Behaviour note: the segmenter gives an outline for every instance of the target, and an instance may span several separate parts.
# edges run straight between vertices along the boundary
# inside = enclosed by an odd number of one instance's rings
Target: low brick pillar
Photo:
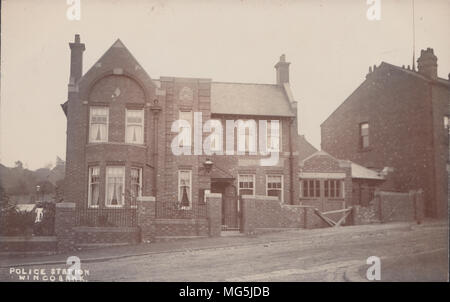
[[[71,251],[75,250],[75,229],[74,231],[75,223],[75,207],[75,203],[64,202],[60,203],[56,203],[55,218],[55,231],[58,243],[57,244],[57,248],[58,252],[62,252]]]
[[[316,208],[312,207],[307,206],[309,207],[304,207],[304,228],[307,229],[313,229],[315,226],[315,222],[316,218],[315,209]]]
[[[423,220],[424,216],[424,193],[422,189],[419,190],[413,193],[415,214],[415,219],[417,223],[417,224],[421,224]]]
[[[222,194],[218,193],[206,193],[205,195],[207,206],[207,214],[209,225],[209,236],[213,237],[217,237],[221,235],[222,219]]]
[[[247,234],[251,234],[255,232],[255,228],[256,212],[255,207],[256,209],[256,200],[255,196],[247,195],[243,195],[241,199],[241,232]]]
[[[151,196],[142,196],[137,198],[137,224],[140,230],[140,242],[150,242],[154,240],[155,234],[155,227],[154,222],[156,215],[156,202],[155,197]]]
[[[354,225],[358,225],[362,224],[361,221],[360,212],[361,206],[359,205],[356,205],[352,206],[352,224]]]

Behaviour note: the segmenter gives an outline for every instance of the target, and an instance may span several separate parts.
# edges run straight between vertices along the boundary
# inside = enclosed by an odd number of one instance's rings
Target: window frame
[[[277,190],[281,191],[280,198],[280,202],[283,203],[284,203],[284,175],[280,174],[267,174],[266,177],[266,196],[269,196],[268,191],[271,190]],[[269,181],[269,177],[280,177],[280,180],[281,188],[268,188]]]
[[[137,196],[135,196],[136,199],[142,196],[143,184],[143,178],[142,180],[143,171],[142,167],[140,167],[132,166],[130,169],[130,191],[133,192],[133,185],[134,185],[133,181],[132,172],[133,170],[137,170],[138,171],[138,175],[139,183],[138,182],[139,187],[139,191]]]
[[[324,182],[324,198],[329,199],[344,199],[345,197],[344,193],[345,185],[345,181],[342,179],[324,179],[323,184]],[[333,183],[333,186],[330,185]],[[330,193],[333,192],[333,194]]]
[[[370,124],[367,120],[366,122],[361,122],[359,125],[359,145],[360,149],[368,149],[370,146]],[[367,134],[363,134],[364,129],[364,125],[367,125]],[[367,138],[367,146],[364,145],[365,138]]]
[[[241,178],[244,176],[252,176],[253,189],[252,187],[253,195],[252,193],[251,196],[255,196],[256,194],[256,178],[255,174],[241,173],[243,174],[238,174],[238,196],[243,196],[240,193],[241,189],[240,186]],[[249,188],[242,188],[243,190]],[[250,195],[251,194],[244,194],[246,195]]]
[[[179,169],[177,174],[178,180],[178,190],[177,199],[178,203],[181,203],[182,196],[181,187],[181,176],[180,178],[181,172],[189,172],[189,206],[183,206],[180,208],[184,210],[188,210],[192,209],[193,200],[192,199],[192,190],[193,192],[192,183],[192,170],[190,169]]]
[[[270,152],[282,152],[282,121],[280,120],[278,120],[279,128],[278,138],[278,142],[279,146],[278,145],[278,150],[272,149],[271,143],[271,136],[268,135],[272,132],[268,130],[270,129],[271,131],[271,126],[269,127],[269,123],[270,125],[272,124],[272,120],[270,120],[270,124],[268,120],[266,124],[266,135],[267,151]]]
[[[126,108],[125,113],[125,136],[124,140],[126,144],[139,145],[143,145],[145,142],[145,113],[144,109],[130,109]],[[136,143],[128,141],[127,138],[127,132],[129,124],[131,126],[141,126],[142,132],[141,137],[141,141]],[[142,116],[142,120],[140,124],[134,123],[129,123],[128,120],[128,112],[141,112]]]
[[[179,110],[178,113],[178,120],[184,120],[188,122],[190,122],[190,134],[189,145],[181,144],[181,140],[177,141],[178,147],[183,148],[189,147],[192,148],[193,144],[193,111],[191,110]],[[181,118],[182,113],[190,113],[191,116],[190,121]],[[185,128],[180,126],[180,131],[178,135],[178,137],[179,139],[181,134],[183,131],[181,130]],[[182,140],[183,142],[185,141],[183,140]]]
[[[100,203],[101,198],[100,197],[100,189],[101,181],[100,176],[101,178],[101,173],[100,166],[98,165],[88,166],[88,205],[87,203],[88,208],[98,208]],[[92,202],[91,187],[94,183],[92,181],[92,173],[94,169],[98,169],[98,181],[95,183],[97,183],[99,192],[98,203],[97,205],[92,205]]]
[[[320,179],[310,178],[301,178],[300,181],[300,198],[303,199],[320,199],[322,196],[322,182]],[[313,182],[313,188],[312,192],[314,193],[314,196],[311,196],[310,191],[311,187],[309,182]],[[307,188],[308,196],[305,196],[305,189],[304,182],[307,182]],[[318,187],[316,186],[317,184],[318,182]],[[318,192],[319,194],[316,193]]]
[[[94,105],[96,106],[90,106],[89,109],[89,125],[88,132],[89,130],[88,137],[88,142],[91,143],[105,143],[109,141],[109,106],[100,106]],[[91,135],[91,134],[92,128],[91,130],[92,124],[93,126],[92,119],[92,113],[93,109],[100,109],[98,108],[106,109],[106,123],[105,140],[99,140],[101,141],[94,140],[93,142]],[[94,124],[98,124],[99,123],[94,123]]]
[[[111,166],[106,166],[105,173],[105,207],[110,208],[121,208],[125,207],[125,175],[126,171],[125,166],[113,165],[109,165]],[[109,185],[108,178],[108,170],[111,168],[121,168],[123,172],[122,177],[123,178],[122,183],[122,203],[117,205],[108,204],[108,183]]]

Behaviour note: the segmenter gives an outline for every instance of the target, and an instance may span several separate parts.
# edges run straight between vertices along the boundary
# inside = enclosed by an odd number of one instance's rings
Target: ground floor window
[[[343,182],[340,180],[325,180],[324,183],[324,196],[328,198],[341,198],[342,196],[342,190]]]
[[[125,167],[106,167],[106,201],[105,203],[107,207],[120,207],[124,205],[125,183]]]
[[[303,180],[300,182],[301,186],[300,190],[301,194],[301,197],[306,198],[313,197],[311,198],[316,198],[320,197],[320,180],[309,179],[307,180]]]
[[[138,197],[142,195],[142,169],[140,168],[131,168],[130,174],[131,182],[131,189],[132,199],[134,200]]]
[[[255,175],[247,174],[239,174],[238,177],[239,187],[239,191],[238,193],[240,196],[245,195],[255,195],[255,185],[254,187],[255,181]]]
[[[283,202],[283,176],[281,175],[267,175],[266,178],[266,195],[269,196],[277,196],[281,202],[282,200]]]
[[[178,173],[178,200],[181,204],[182,207],[186,207],[187,208],[191,206],[192,196],[192,171],[190,170],[179,170]]]
[[[91,207],[98,207],[99,203],[100,185],[100,167],[96,166],[94,167],[90,167],[89,169],[89,173],[88,194],[88,206]]]

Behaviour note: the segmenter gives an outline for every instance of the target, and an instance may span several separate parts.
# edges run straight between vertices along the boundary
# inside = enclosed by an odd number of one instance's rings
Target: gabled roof
[[[341,160],[334,157],[328,153],[322,150],[314,152],[314,153],[299,161],[299,166],[303,166],[305,161],[306,161],[317,156],[326,156],[331,158],[337,161],[340,165],[344,165],[348,167],[348,164],[350,164],[351,170],[351,175],[352,179],[360,179],[381,180],[385,180],[385,176],[376,171],[372,170],[348,160]]]
[[[123,68],[127,68],[129,72],[133,72],[135,74],[139,74],[143,80],[147,82],[151,85],[155,85],[146,71],[120,39],[117,39],[99,59],[91,66],[87,72],[83,74],[79,81],[80,84],[85,81],[90,82],[97,76],[103,72],[110,69],[117,67]]]
[[[231,83],[219,82],[211,82],[211,113],[216,114],[258,115],[291,117],[296,115],[293,112],[288,96],[286,94],[284,86],[272,84]]]

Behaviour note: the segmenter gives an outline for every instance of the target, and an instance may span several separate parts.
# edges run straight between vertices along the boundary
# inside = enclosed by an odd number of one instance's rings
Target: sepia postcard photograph
[[[279,297],[277,287],[288,282],[295,293],[307,282],[356,282],[361,283],[408,282],[449,282],[450,88],[450,0],[183,0],[1,0],[0,205],[0,283],[131,282],[169,283],[171,296],[215,301],[221,299]]]

